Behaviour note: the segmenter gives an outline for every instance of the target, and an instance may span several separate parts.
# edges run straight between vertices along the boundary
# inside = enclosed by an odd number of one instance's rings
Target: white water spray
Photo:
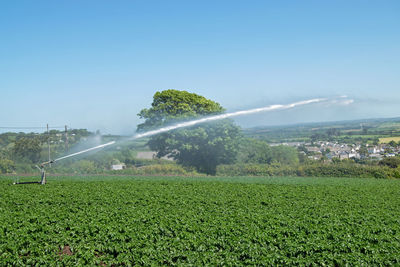
[[[293,103],[284,105],[272,105],[265,107],[222,114],[189,121],[180,123],[174,125],[168,126],[155,130],[148,131],[143,133],[137,134],[130,138],[132,140],[147,137],[177,129],[192,126],[203,123],[233,117],[252,114],[262,112],[267,112],[277,110],[282,110],[291,109],[300,106],[311,104],[313,103],[328,102],[329,100],[325,98],[317,98]],[[116,141],[111,141],[111,142],[94,147],[84,150],[65,156],[56,159],[53,161],[57,161],[84,153],[97,149],[112,145],[116,143]],[[331,103],[334,104],[351,104],[354,100],[343,99],[347,97],[341,97],[341,100],[332,100]]]
[[[111,141],[111,142],[94,147],[84,150],[71,154],[55,159],[54,162],[57,161],[67,158],[71,157],[84,153],[97,149],[105,147],[111,145],[115,143],[115,141]]]
[[[319,99],[314,99],[302,101],[284,105],[271,105],[266,107],[258,108],[247,110],[228,113],[207,117],[190,121],[184,122],[154,130],[139,134],[137,134],[130,139],[136,139],[144,137],[152,136],[157,134],[166,132],[177,129],[191,126],[202,123],[223,119],[227,118],[256,113],[277,110],[281,110],[290,109],[299,106],[315,103],[327,101],[327,99],[323,98],[317,98]]]

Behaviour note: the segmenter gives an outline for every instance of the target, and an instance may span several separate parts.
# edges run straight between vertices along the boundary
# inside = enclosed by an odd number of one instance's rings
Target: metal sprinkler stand
[[[55,162],[52,160],[49,161],[41,163],[40,168],[37,166],[40,170],[41,174],[41,181],[39,183],[43,185],[46,184],[46,178],[45,165],[50,164]]]
[[[41,181],[39,182],[19,182],[19,180],[17,180],[13,183],[16,184],[42,184],[42,185],[46,184],[46,178],[45,165],[47,165],[56,162],[53,160],[49,160],[51,161],[44,162],[40,164],[40,168],[37,164],[36,167],[40,170],[41,176]]]

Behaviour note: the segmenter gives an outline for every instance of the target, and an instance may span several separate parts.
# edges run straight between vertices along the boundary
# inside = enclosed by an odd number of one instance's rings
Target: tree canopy
[[[298,153],[296,149],[292,147],[280,145],[271,147],[264,141],[253,139],[246,138],[242,140],[238,157],[239,162],[246,163],[269,164],[276,163],[288,165],[294,165],[299,162]]]
[[[144,123],[138,125],[138,130],[147,130],[151,128],[159,127],[166,124],[180,120],[187,119],[192,119],[200,116],[217,114],[223,112],[224,110],[221,105],[202,96],[184,91],[171,89],[160,92],[156,92],[153,97],[153,101],[150,109],[142,109],[138,115],[140,118],[145,119]]]
[[[379,165],[391,167],[389,168],[396,168],[400,166],[400,158],[398,157],[387,157],[389,158],[385,158],[379,162]]]
[[[239,127],[235,125],[231,120],[227,119],[188,128],[179,129],[151,137],[148,143],[150,149],[157,151],[157,157],[167,156],[171,157],[184,166],[190,166],[195,167],[198,171],[210,174],[215,174],[217,165],[231,163],[235,161],[238,148],[239,139],[241,135]],[[157,127],[161,127],[167,124],[184,119],[192,119],[201,116],[217,114],[224,111],[221,105],[202,96],[185,91],[171,90],[173,89],[155,93],[151,108],[142,110],[138,115],[146,121],[138,126],[138,130],[145,130]]]

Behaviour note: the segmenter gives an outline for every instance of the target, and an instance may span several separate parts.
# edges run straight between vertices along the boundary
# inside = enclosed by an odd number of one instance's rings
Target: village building
[[[115,164],[111,165],[111,170],[122,170],[126,168],[126,165],[123,163],[119,163],[121,164]]]

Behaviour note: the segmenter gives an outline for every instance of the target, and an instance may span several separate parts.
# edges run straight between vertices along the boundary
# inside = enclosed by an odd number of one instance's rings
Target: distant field
[[[400,122],[386,122],[381,124],[377,127],[379,128],[394,129],[400,129]]]
[[[400,137],[387,137],[383,138],[379,138],[379,142],[382,143],[388,143],[393,140],[393,141],[398,142],[400,142]]]
[[[362,138],[366,139],[370,138],[369,139],[379,138],[383,135],[371,135],[373,134],[365,135],[358,135],[352,134],[354,135],[342,135],[342,137],[353,138]]]
[[[48,185],[11,185],[12,177],[0,177],[0,265],[131,265],[231,265],[400,265],[400,180],[326,178],[293,178],[287,177],[273,178],[253,177],[227,178],[205,177],[200,178],[170,177],[49,177]]]

